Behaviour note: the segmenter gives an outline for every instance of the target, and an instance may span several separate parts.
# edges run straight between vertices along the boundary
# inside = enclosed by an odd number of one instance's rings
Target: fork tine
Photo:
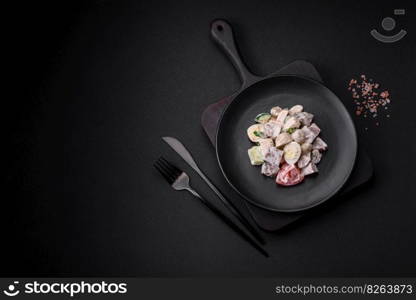
[[[169,164],[175,169],[176,169],[176,170],[181,172],[181,170],[175,165],[168,161],[163,157],[162,156],[162,160]]]
[[[167,175],[169,176],[173,183],[176,180],[177,176],[174,171],[170,166],[166,164],[160,159],[158,160],[158,164],[162,170],[164,170]]]
[[[159,160],[154,163],[154,166],[159,172],[166,180],[170,184],[172,184],[174,181],[175,180],[172,175],[163,168],[162,167]]]
[[[170,179],[167,175],[160,167],[156,162],[154,165],[155,169],[159,172],[168,183],[171,184],[171,180]]]
[[[175,178],[176,179],[182,172],[181,170],[174,165],[168,161],[163,157],[161,157],[160,160],[161,163],[165,166],[174,174]]]
[[[173,183],[178,177],[175,173],[174,175],[174,171],[167,166],[162,163],[160,163],[160,167],[167,173],[170,178],[171,178],[172,182]]]

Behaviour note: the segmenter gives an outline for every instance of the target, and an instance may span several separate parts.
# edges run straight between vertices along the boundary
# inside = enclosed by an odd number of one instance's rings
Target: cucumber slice
[[[262,113],[258,114],[255,118],[255,120],[257,123],[261,123],[263,124],[269,121],[271,117],[271,114],[267,113]]]
[[[262,154],[261,147],[259,146],[254,146],[249,149],[248,150],[248,155],[250,159],[251,164],[254,165],[260,165],[263,163],[264,159],[264,158]]]

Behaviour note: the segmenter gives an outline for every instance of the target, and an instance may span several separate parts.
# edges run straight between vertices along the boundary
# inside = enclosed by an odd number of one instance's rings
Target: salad
[[[313,174],[318,172],[317,164],[321,161],[323,152],[327,150],[327,145],[319,136],[321,129],[313,122],[314,115],[303,110],[303,105],[296,105],[289,109],[285,108],[283,109],[277,106],[272,108],[269,113],[260,113],[255,118],[256,124],[251,125],[247,130],[248,139],[257,145],[248,149],[248,154],[251,164],[256,166],[261,165],[261,172],[263,175],[275,178],[277,184],[284,186],[292,186],[300,183],[304,180],[305,176]]]

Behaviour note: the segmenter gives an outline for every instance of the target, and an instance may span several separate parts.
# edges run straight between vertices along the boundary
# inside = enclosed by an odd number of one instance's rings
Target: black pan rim
[[[358,147],[358,140],[355,125],[349,113],[337,95],[330,89],[322,83],[318,81],[305,76],[298,75],[282,74],[280,75],[272,75],[261,78],[245,88],[240,90],[232,96],[232,100],[228,103],[221,113],[221,114],[216,131],[215,148],[217,161],[221,171],[227,182],[243,199],[256,206],[270,211],[290,213],[298,212],[313,208],[325,202],[335,195],[345,184],[349,178],[356,162]],[[295,209],[278,209],[262,205],[248,197],[239,191],[226,174],[220,160],[218,148],[218,138],[222,122],[223,122],[223,117],[230,106],[234,101],[243,91],[261,81],[277,77],[292,77],[302,79],[311,82],[320,86],[327,90],[334,95],[339,103],[344,109],[348,119],[353,129],[353,134],[354,146],[352,150],[354,151],[354,158],[349,169],[344,178],[336,188],[326,196],[316,203]]]

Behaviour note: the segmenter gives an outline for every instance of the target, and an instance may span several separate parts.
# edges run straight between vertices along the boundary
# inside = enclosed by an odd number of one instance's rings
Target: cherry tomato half
[[[288,164],[284,164],[279,171],[276,178],[276,183],[280,185],[287,186],[292,186],[297,184],[303,181],[304,177],[301,173],[301,171],[296,166]]]

